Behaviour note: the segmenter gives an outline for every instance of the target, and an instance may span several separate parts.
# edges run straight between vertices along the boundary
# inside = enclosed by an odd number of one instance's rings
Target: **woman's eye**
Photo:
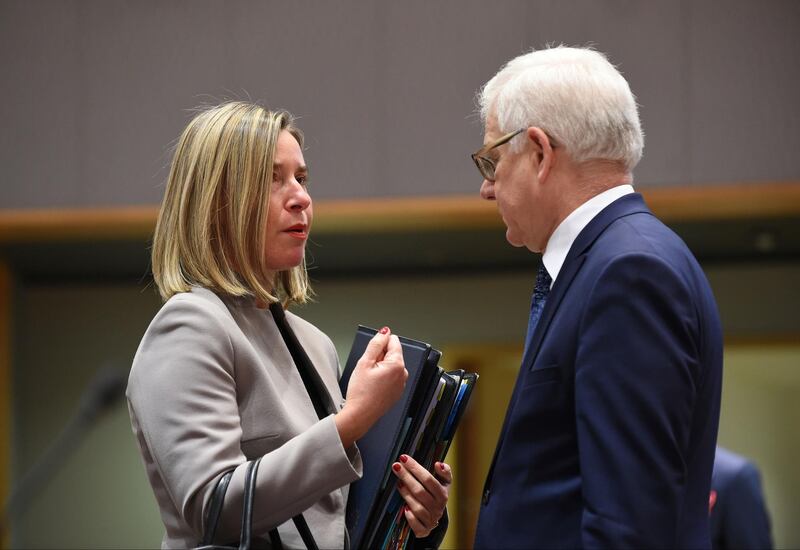
[[[296,179],[300,185],[304,186],[304,187],[308,185],[308,177],[305,175],[300,175],[296,177]]]

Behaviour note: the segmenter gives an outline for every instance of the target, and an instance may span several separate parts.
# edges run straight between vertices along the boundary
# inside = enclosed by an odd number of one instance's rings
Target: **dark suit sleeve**
[[[753,464],[749,463],[742,468],[730,482],[725,492],[724,512],[722,518],[722,530],[726,548],[738,548],[769,549],[773,547],[770,532],[770,523],[763,495],[759,473]]]
[[[671,547],[675,538],[686,480],[685,458],[689,443],[690,427],[699,381],[696,344],[697,324],[693,298],[681,278],[658,256],[639,254],[619,257],[606,266],[589,295],[581,324],[575,371],[575,405],[583,496],[582,539],[584,547]]]

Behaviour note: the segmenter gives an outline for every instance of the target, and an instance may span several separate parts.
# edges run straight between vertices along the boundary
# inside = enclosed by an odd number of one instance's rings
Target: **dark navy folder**
[[[424,467],[432,471],[434,462],[444,459],[478,376],[459,370],[445,373],[438,365],[441,353],[425,343],[400,336],[405,366],[409,374],[401,399],[357,442],[363,461],[363,478],[350,486],[346,518],[351,546],[354,550],[377,549],[403,549],[414,537],[402,513],[403,500],[396,489],[396,478],[391,471],[391,465],[404,453],[410,455]],[[345,395],[353,370],[377,330],[359,325],[340,383],[341,390]]]
[[[403,395],[387,413],[376,422],[366,435],[357,442],[363,461],[363,478],[350,485],[346,520],[352,549],[364,548],[371,539],[381,519],[376,516],[383,507],[385,500],[394,489],[396,477],[390,471],[391,465],[399,456],[400,448],[420,410],[416,405],[422,401],[418,393],[429,394],[428,388],[440,371],[436,364],[440,354],[429,345],[422,342],[400,337],[405,365],[409,374]],[[344,396],[355,365],[363,354],[369,341],[376,333],[375,329],[359,326],[340,383]]]

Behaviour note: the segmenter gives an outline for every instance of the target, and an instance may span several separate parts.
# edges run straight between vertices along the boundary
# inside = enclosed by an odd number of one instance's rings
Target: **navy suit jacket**
[[[629,194],[609,205],[584,228],[573,244],[547,300],[541,319],[528,343],[486,484],[476,533],[475,548],[628,547],[709,548],[708,509],[710,482],[718,425],[722,371],[721,329],[715,301],[704,273],[682,240],[652,215],[639,194]]]
[[[760,475],[756,466],[745,458],[718,446],[714,463],[711,486],[714,496],[710,514],[712,546],[715,550],[725,550],[735,548],[772,549],[770,521],[761,485]]]

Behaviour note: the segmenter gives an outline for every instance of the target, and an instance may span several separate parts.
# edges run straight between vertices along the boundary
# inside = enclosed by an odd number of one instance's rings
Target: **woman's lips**
[[[308,235],[308,228],[306,225],[298,224],[291,227],[284,231],[286,233],[291,236],[295,238],[302,239],[307,239]]]

